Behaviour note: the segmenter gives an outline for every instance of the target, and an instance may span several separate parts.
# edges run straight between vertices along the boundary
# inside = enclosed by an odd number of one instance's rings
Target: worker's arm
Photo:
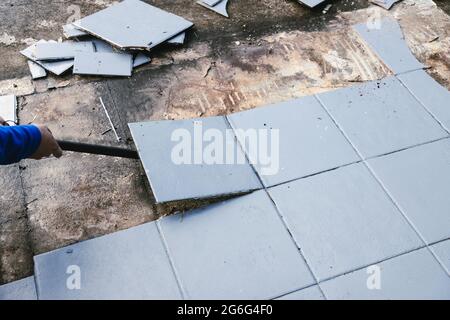
[[[26,158],[39,159],[53,155],[57,157],[61,156],[62,152],[48,128],[44,126],[29,125],[15,126],[8,126],[0,116],[0,165],[12,164]]]

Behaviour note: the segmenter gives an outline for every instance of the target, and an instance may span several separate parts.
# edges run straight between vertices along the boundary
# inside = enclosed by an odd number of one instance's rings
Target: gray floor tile
[[[330,92],[319,94],[318,97],[356,148],[366,158],[384,154],[447,136],[446,132],[395,77],[389,77],[384,79]]]
[[[450,240],[446,240],[438,243],[431,246],[431,249],[438,258],[443,265],[446,270],[446,271],[450,276]]]
[[[406,42],[402,31],[397,21],[392,18],[385,18],[374,21],[372,24],[367,23],[363,23],[356,25],[353,27],[363,39],[375,52],[386,65],[396,74],[424,68],[425,66],[419,62],[411,52]]]
[[[93,53],[77,52],[75,56],[73,72],[75,74],[96,75],[115,76],[131,76],[133,65],[133,57],[131,54],[119,53],[91,52]]]
[[[23,279],[4,285],[0,286],[0,300],[37,300],[34,278],[33,276],[27,278]]]
[[[304,261],[281,221],[270,199],[264,191],[258,191],[248,195],[230,200],[185,214],[167,217],[159,221],[161,229],[180,280],[188,298],[193,299],[270,299],[312,284],[314,281]]]
[[[191,27],[193,24],[183,18],[138,0],[126,0],[74,22],[75,27],[82,29],[121,48],[131,48],[150,49]]]
[[[73,59],[78,52],[94,52],[95,49],[92,42],[76,42],[68,41],[61,43],[57,42],[55,43],[51,42],[47,42],[37,43],[35,49],[33,53],[33,58],[37,60],[62,60]]]
[[[47,70],[57,75],[61,75],[68,70],[73,67],[73,59],[67,60],[47,62],[42,61],[38,61],[33,57],[33,53],[37,45],[41,43],[57,43],[54,41],[39,40],[34,44],[21,51],[20,53],[29,59],[35,62],[42,67]]]
[[[368,162],[377,176],[405,214],[429,244],[450,237],[450,199],[449,195],[450,185],[450,139],[439,141],[371,160]]]
[[[278,300],[323,300],[325,299],[322,294],[318,286],[317,285],[304,289],[300,290],[277,299]]]
[[[141,226],[77,244],[35,257],[35,271],[38,287],[39,299],[73,300],[78,299],[177,299],[181,297],[178,286],[167,255],[164,248],[155,223],[153,222]],[[68,287],[66,283],[73,284],[71,276],[75,275],[77,266],[81,274],[80,290]]]
[[[377,265],[379,268],[380,289],[374,288],[373,276],[377,275],[373,270],[363,269],[357,271],[320,284],[323,290],[328,299],[441,299],[450,300],[450,279],[443,270],[427,249],[421,249],[383,262]]]
[[[421,245],[421,241],[384,192],[364,164],[356,164],[269,189],[269,191],[309,264],[319,281],[347,272],[416,248]]]
[[[422,70],[412,72],[396,76],[400,79],[400,80],[412,93],[433,115],[449,132],[450,128],[450,92],[433,79],[428,73]]]
[[[268,149],[271,156],[271,165],[265,166],[259,161],[252,161],[265,186],[271,186],[323,171],[338,167],[342,165],[357,161],[360,159],[352,147],[314,96],[303,98],[239,113],[227,117],[234,129],[242,130],[251,133],[247,130],[279,130],[279,150]],[[272,142],[268,145],[273,147],[277,141],[272,139],[275,135],[268,133],[268,139],[260,139],[258,143]],[[236,133],[242,146],[246,145],[246,152],[249,156],[251,148],[245,144],[245,138]]]
[[[230,127],[224,117],[210,117],[212,118],[186,120],[182,121],[158,121],[129,124],[132,135],[157,202],[164,202],[187,199],[215,197],[225,195],[242,193],[261,188],[261,184],[238,144]],[[234,151],[234,161],[227,162],[226,157],[232,153],[223,149],[223,156],[217,153],[219,163],[214,163],[210,157],[202,157],[202,154],[209,154],[207,146],[211,146],[211,142],[204,142],[201,147],[202,135],[201,131],[206,134],[215,133],[219,135],[216,140],[220,143],[224,139],[228,139],[223,145]],[[183,143],[186,147],[186,154],[187,158],[185,162],[178,158],[181,153],[179,147]],[[172,158],[172,153],[176,154],[177,159]],[[237,162],[237,158],[243,160],[243,162]],[[219,146],[219,151],[223,148]]]

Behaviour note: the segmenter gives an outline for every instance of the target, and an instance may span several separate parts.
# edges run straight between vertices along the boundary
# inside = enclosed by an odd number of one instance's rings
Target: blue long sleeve
[[[0,165],[5,165],[15,163],[21,160],[29,157],[36,152],[41,142],[41,134],[39,128],[33,125],[23,125],[19,126],[14,126],[8,127],[0,126]]]

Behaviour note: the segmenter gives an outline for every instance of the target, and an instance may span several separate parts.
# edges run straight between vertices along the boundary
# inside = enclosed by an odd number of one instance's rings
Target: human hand
[[[9,125],[5,120],[5,119],[0,116],[0,126],[9,126]]]
[[[39,129],[41,133],[41,142],[37,150],[30,158],[32,159],[39,160],[43,158],[49,157],[53,154],[56,158],[60,158],[62,155],[62,151],[57,142],[50,131],[47,126],[41,125],[36,125]]]

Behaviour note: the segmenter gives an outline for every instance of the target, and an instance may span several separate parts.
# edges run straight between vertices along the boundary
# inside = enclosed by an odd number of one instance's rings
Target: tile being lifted
[[[392,202],[364,164],[359,163],[268,189],[269,192],[309,265],[319,281],[323,281],[330,278],[420,247],[423,243]]]
[[[55,299],[59,300],[112,299],[180,299],[181,295],[167,255],[155,223],[153,222],[136,227],[53,251],[35,257],[35,275],[37,283],[39,298],[44,300]],[[81,276],[80,283],[76,279],[77,272]]]
[[[187,299],[271,299],[315,283],[302,257],[283,224],[273,204],[265,191],[261,190],[254,193],[186,213],[163,218],[158,222],[174,266]]]
[[[150,5],[138,0],[126,0],[74,22],[75,26],[116,46],[125,49],[150,49],[191,27],[193,24],[185,19]]]
[[[447,131],[450,131],[450,92],[433,79],[425,70],[419,70],[399,75],[397,77],[419,101],[441,124]]]
[[[307,6],[310,8],[316,7],[316,6],[321,4],[322,3],[326,1],[324,0],[297,0],[298,2]]]
[[[439,124],[395,77],[391,76],[378,81],[375,81],[316,95],[344,133],[363,157],[367,158],[381,155],[445,137],[447,133]]]
[[[36,290],[35,286],[34,277],[32,276],[4,285],[0,286],[0,301],[5,300],[37,300]]]
[[[444,271],[426,248],[424,248],[380,263],[374,266],[370,269],[365,268],[328,281],[320,284],[328,299],[337,300],[352,300],[356,299],[367,300],[377,299],[382,300],[446,300],[450,299],[450,279]],[[379,288],[376,281],[371,285],[375,286],[370,290],[370,274],[376,275],[375,272],[379,272],[380,278]]]
[[[376,53],[387,66],[396,74],[425,68],[425,66],[418,61],[411,52],[407,45],[402,31],[397,21],[391,18],[383,18],[373,25],[366,23],[364,23],[353,26],[354,29],[362,38]]]
[[[45,69],[35,62],[30,60],[28,60],[28,64],[30,71],[33,80],[42,78],[47,76],[47,72]]]
[[[12,95],[7,95],[5,96],[0,96],[0,116],[6,121],[7,121],[10,126],[15,124],[17,120],[16,118],[17,110],[17,101],[16,96]]]
[[[92,53],[76,52],[73,73],[76,74],[93,75],[116,76],[131,76],[133,67],[133,57],[131,54],[115,53],[108,53],[98,52]]]
[[[228,17],[229,17],[227,10],[227,8],[228,0],[218,0],[220,1],[212,0],[205,0],[200,0],[196,2],[204,7],[209,9],[223,16]]]
[[[358,156],[350,144],[339,130],[314,96],[309,96],[298,99],[234,114],[227,116],[242,146],[266,187],[268,187],[338,167],[360,160]],[[262,157],[261,152],[267,149],[267,154]],[[266,143],[268,148],[262,148],[262,143]],[[262,131],[267,131],[266,136],[262,136]],[[259,138],[254,130],[258,130]],[[250,139],[256,140],[250,144]]]
[[[37,44],[33,53],[33,58],[40,61],[43,60],[47,61],[54,60],[64,60],[73,59],[77,53],[82,52],[91,53],[95,51],[94,46],[92,42],[74,42],[69,41],[61,43],[39,43]]]
[[[33,53],[38,43],[56,43],[56,41],[49,41],[41,40],[20,52],[20,53],[29,59],[33,61],[48,71],[56,75],[60,75],[68,70],[73,67],[73,63],[74,63],[73,59],[66,60],[60,61],[49,62],[45,61],[38,61],[33,57]]]
[[[238,144],[232,130],[224,117],[213,117],[209,118],[178,121],[158,121],[128,124],[152,189],[158,203],[189,199],[209,198],[227,195],[245,193],[262,187],[257,177]]]
[[[450,139],[446,139],[367,161],[372,169],[393,198],[425,240],[429,244],[445,239],[450,238],[450,198],[449,194],[450,186]]]

